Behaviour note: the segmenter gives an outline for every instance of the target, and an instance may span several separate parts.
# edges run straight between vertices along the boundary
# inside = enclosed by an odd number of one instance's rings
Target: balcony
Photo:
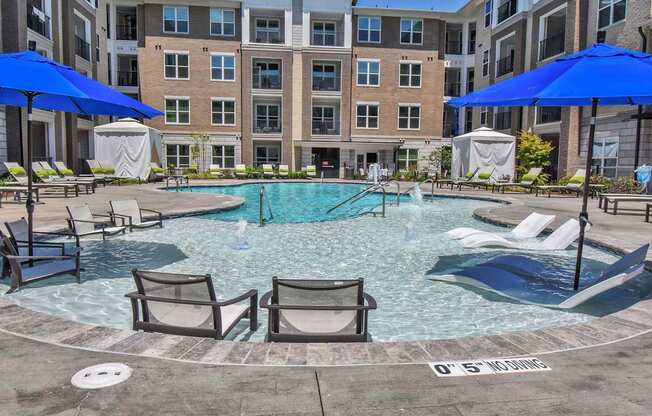
[[[126,71],[118,70],[118,86],[138,86],[138,71]]]
[[[463,42],[459,41],[450,40],[446,42],[446,46],[445,53],[448,54],[461,55],[462,53],[462,43]]]
[[[513,53],[508,56],[502,58],[496,62],[496,76],[499,77],[514,72],[514,57]]]
[[[280,120],[256,119],[254,126],[254,133],[261,134],[268,134],[281,133],[282,131],[280,123]]]
[[[39,10],[38,14],[43,14],[43,16],[39,16],[32,10],[28,10],[27,15],[27,26],[32,30],[48,39],[51,39],[50,28],[50,17],[45,15]]]
[[[279,44],[284,43],[280,32],[276,31],[262,31],[256,30],[255,35],[255,43],[274,44]]]
[[[312,90],[315,91],[336,92],[340,91],[340,78],[334,75],[332,76],[316,76],[313,74]]]
[[[545,39],[540,41],[539,46],[539,60],[541,61],[560,54],[564,52],[565,48],[565,33],[563,32],[558,34],[550,36]]]
[[[506,130],[511,129],[512,125],[511,120],[511,111],[507,110],[509,111],[504,111],[496,113],[495,118],[495,124],[494,128],[497,130]]]
[[[137,41],[137,27],[134,25],[116,25],[116,39],[120,40]]]
[[[445,83],[444,88],[444,95],[448,97],[456,97],[460,96],[461,92],[461,83],[457,82],[453,82],[449,83]]]
[[[85,40],[79,36],[75,36],[75,54],[80,57],[88,61],[90,61],[90,44]]]
[[[515,14],[516,14],[517,10],[517,0],[508,0],[501,5],[498,9],[497,23],[499,24]]]
[[[312,119],[312,135],[324,135],[326,136],[331,135],[336,136],[340,134],[340,129],[339,122],[335,120],[331,119]]]
[[[252,88],[257,89],[268,89],[281,90],[281,82],[280,75],[263,75],[258,71],[254,70],[253,75],[252,84]]]
[[[562,111],[561,107],[537,107],[537,124],[543,124],[559,122],[561,121],[561,115]]]

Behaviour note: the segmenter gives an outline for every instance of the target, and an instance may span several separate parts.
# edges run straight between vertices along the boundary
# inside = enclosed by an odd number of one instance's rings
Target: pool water
[[[514,254],[513,250],[463,249],[460,244],[445,237],[443,232],[458,226],[470,226],[489,231],[505,232],[505,229],[474,220],[472,216],[474,210],[494,203],[467,199],[438,198],[420,204],[402,203],[400,207],[388,207],[386,218],[354,215],[328,222],[322,211],[311,214],[308,205],[319,211],[330,204],[319,199],[331,189],[348,195],[352,190],[350,185],[318,184],[301,185],[280,183],[268,188],[273,201],[293,201],[291,205],[275,205],[275,218],[283,218],[283,212],[294,210],[313,222],[297,222],[294,217],[258,228],[256,216],[243,233],[250,249],[238,250],[238,224],[232,221],[241,217],[249,219],[247,204],[239,209],[224,213],[167,220],[164,228],[132,233],[103,242],[99,240],[84,240],[82,285],[77,285],[71,277],[62,276],[32,285],[7,297],[26,307],[86,323],[128,329],[131,324],[130,302],[123,295],[135,289],[129,270],[137,268],[186,273],[211,273],[219,300],[233,297],[254,288],[262,295],[270,289],[272,276],[295,278],[365,279],[365,290],[377,299],[378,309],[369,314],[369,328],[374,340],[385,341],[437,339],[476,335],[487,335],[565,325],[587,321],[630,305],[652,290],[649,273],[597,297],[576,309],[563,311],[522,304],[485,292],[429,280],[429,274],[449,272],[457,268],[475,264],[501,254]],[[610,253],[589,247],[585,249],[584,276],[617,259]],[[535,254],[536,257],[556,266],[570,275],[574,265],[575,250]],[[244,321],[232,332],[231,339],[263,341],[268,320],[265,311],[259,310],[260,328],[253,334],[248,331],[248,322]],[[273,194],[277,193],[295,195],[305,191],[306,200]],[[249,192],[229,187],[228,192]],[[4,293],[7,282],[3,279],[0,289]],[[523,249],[536,242],[523,242]]]

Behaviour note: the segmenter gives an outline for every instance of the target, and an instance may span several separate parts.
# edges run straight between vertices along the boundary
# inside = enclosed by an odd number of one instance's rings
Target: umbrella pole
[[[27,100],[27,170],[27,182],[28,192],[26,204],[28,229],[28,255],[33,257],[33,222],[34,202],[32,194],[32,190],[33,186],[32,181],[32,142],[31,138],[32,122],[32,110],[34,94],[29,92],[25,93]],[[29,264],[33,264],[31,259]]]
[[[573,290],[577,291],[579,287],[580,273],[583,251],[585,230],[586,226],[589,222],[589,218],[587,210],[590,180],[592,164],[594,140],[596,124],[598,100],[597,98],[592,98],[591,115],[591,122],[589,132],[585,177],[583,187],[582,208],[579,216],[580,228],[580,233],[578,243],[578,247],[576,265]]]

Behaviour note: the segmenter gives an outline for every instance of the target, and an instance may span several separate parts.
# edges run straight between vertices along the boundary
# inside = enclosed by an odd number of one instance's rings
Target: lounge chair
[[[165,169],[160,167],[157,162],[150,162],[150,172],[149,177],[150,181],[161,181],[165,180],[167,176],[165,172]]]
[[[461,190],[462,186],[467,186],[472,188],[481,187],[487,188],[491,183],[492,177],[495,170],[495,167],[490,170],[486,168],[478,170],[475,176],[471,180],[458,183],[458,190]]]
[[[434,181],[436,185],[438,188],[442,188],[444,186],[448,186],[452,181],[453,183],[453,179],[448,176],[448,171],[446,170],[445,169],[441,176],[435,175],[435,177]]]
[[[18,185],[0,185],[0,208],[2,205],[2,197],[4,193],[13,193],[16,199],[20,202],[21,200],[21,196],[23,195],[27,196],[28,192],[28,188],[26,186]],[[33,198],[38,202],[40,201],[39,188],[37,187],[32,189]]]
[[[575,174],[575,175],[571,177],[566,185],[541,185],[535,186],[536,192],[536,196],[539,196],[540,193],[547,193],[548,197],[551,198],[551,193],[555,191],[573,193],[578,197],[579,197],[582,192],[586,174],[586,169],[578,169]]]
[[[643,273],[645,260],[650,244],[646,244],[612,264],[604,268],[598,276],[587,276],[582,280],[591,282],[579,291],[574,291],[571,285],[574,277],[570,276],[562,281],[567,282],[567,286],[561,286],[558,274],[550,267],[536,260],[523,256],[501,256],[482,264],[445,275],[433,275],[431,280],[462,284],[493,292],[506,297],[523,303],[532,304],[561,309],[571,309],[608,290],[621,285]]]
[[[537,237],[544,229],[554,221],[555,217],[554,215],[544,215],[534,212],[533,212],[508,233],[509,237],[517,240]],[[446,232],[445,235],[452,239],[463,239],[472,235],[481,234],[487,234],[498,235],[478,230],[473,228],[461,227]]]
[[[279,165],[278,172],[278,177],[281,178],[289,178],[289,169],[288,165]]]
[[[97,214],[93,214],[87,205],[73,207],[67,206],[66,208],[69,214],[68,224],[71,233],[78,237],[101,234],[103,240],[108,236],[119,234],[125,234],[126,230],[125,226],[113,226],[106,223],[112,220],[111,215]],[[104,220],[97,220],[98,217]],[[124,225],[124,218],[122,222]]]
[[[111,215],[114,223],[117,223],[116,218],[123,218],[128,222],[127,226],[131,232],[134,228],[139,229],[150,228],[156,226],[163,228],[162,213],[154,210],[141,208],[136,200],[122,200],[120,201],[110,201],[111,211]],[[155,214],[156,219],[152,220],[144,220],[143,213]]]
[[[26,187],[28,183],[27,173],[25,169],[17,163],[13,162],[4,162],[4,164],[11,177],[20,185]],[[74,191],[77,197],[79,194],[79,188],[76,184],[60,183],[43,183],[33,182],[32,185],[34,188],[47,189],[59,189],[64,191],[64,197],[68,197],[68,193],[70,190]]]
[[[317,176],[316,165],[308,165],[306,168],[306,173],[307,177],[312,178],[318,177]]]
[[[531,168],[526,175],[523,175],[520,182],[515,182],[497,183],[492,185],[492,192],[497,190],[504,193],[506,188],[510,188],[518,187],[526,189],[531,192],[535,187],[537,181],[542,172],[543,168]]]
[[[235,174],[236,178],[243,178],[243,179],[248,177],[248,175],[246,167],[244,164],[236,164],[235,169]]]
[[[214,289],[210,275],[192,275],[133,270],[133,275],[137,291],[124,295],[131,300],[133,316],[133,329],[148,332],[157,332],[180,335],[224,339],[242,318],[249,318],[250,330],[254,331],[257,326],[257,290],[251,290],[241,296],[225,301],[218,301]]]
[[[263,176],[266,178],[274,178],[275,176],[273,165],[269,164],[263,164],[262,166],[263,172]]]
[[[62,242],[43,241],[43,239],[51,239],[57,237],[73,237],[75,236],[67,233],[33,231],[33,254],[38,256],[65,255],[75,255],[79,254],[81,250],[78,237],[74,243],[70,242],[66,243]],[[9,241],[12,243],[15,250],[20,256],[29,254],[28,241],[28,224],[25,217],[15,221],[5,222],[5,226],[9,234]]]
[[[211,177],[218,179],[224,177],[224,172],[222,168],[221,168],[219,164],[211,164],[209,167],[208,171],[208,175]]]
[[[368,311],[376,308],[376,303],[373,297],[363,292],[363,279],[355,280],[293,280],[274,277],[272,281],[272,290],[261,298],[260,307],[268,310],[268,329],[266,341],[271,342],[364,342],[369,340],[367,321]]]
[[[63,274],[73,274],[76,278],[77,283],[80,283],[80,272],[81,270],[79,253],[71,255],[35,255],[31,256],[19,254],[8,237],[4,235],[0,235],[2,239],[2,246],[1,253],[8,265],[11,280],[10,289],[5,293],[11,293],[19,289],[25,285],[51,277]]]
[[[564,250],[579,237],[580,229],[579,221],[575,219],[570,219],[559,227],[541,242],[534,246],[534,245],[528,250]],[[493,247],[524,248],[522,242],[516,242],[508,240],[500,236],[487,233],[474,234],[462,239],[461,242],[464,248]],[[586,224],[586,230],[590,230],[590,225]]]
[[[56,184],[61,183],[77,185],[79,189],[84,188],[86,193],[95,192],[95,182],[93,178],[83,179],[67,179],[61,178],[56,170],[52,169],[48,162],[34,162],[35,170],[36,175],[41,182],[47,184]]]
[[[87,158],[86,162],[89,168],[90,174],[93,177],[104,181],[104,183],[110,183],[118,180],[119,185],[119,178],[115,176],[115,169],[108,167],[103,167],[98,160],[88,159]]]
[[[99,178],[89,174],[83,175],[75,175],[74,171],[68,168],[64,162],[60,161],[54,161],[54,166],[57,171],[61,177],[67,180],[69,179],[78,180],[87,180],[92,181],[96,184],[101,184],[105,187],[107,181],[102,178]]]
[[[450,183],[451,190],[453,190],[455,186],[459,188],[457,189],[461,189],[461,184],[468,183],[470,183],[474,179],[476,175],[479,171],[479,168],[476,168],[472,171],[467,172],[463,177],[462,177],[452,180]]]

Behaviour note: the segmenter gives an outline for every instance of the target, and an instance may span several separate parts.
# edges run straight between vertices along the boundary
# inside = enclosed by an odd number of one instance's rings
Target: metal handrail
[[[437,178],[433,179],[432,178],[428,178],[423,181],[419,183],[419,186],[426,183],[431,183],[431,201],[434,201],[434,191]]]
[[[329,214],[333,211],[348,203],[352,203],[379,187],[382,187],[382,184],[376,184],[368,187],[364,189],[352,196],[341,202],[329,209],[326,213]]]
[[[269,220],[271,220],[274,218],[270,202],[266,195],[265,187],[262,186],[259,192],[259,227],[263,227],[268,220],[264,218],[264,214],[265,200],[267,203],[267,207],[270,215]]]
[[[396,205],[397,207],[400,206],[400,197],[401,193],[400,188],[400,182],[399,182],[395,180],[391,180],[386,182],[385,181],[385,185],[390,185],[391,183],[395,183],[397,188],[396,201]]]

